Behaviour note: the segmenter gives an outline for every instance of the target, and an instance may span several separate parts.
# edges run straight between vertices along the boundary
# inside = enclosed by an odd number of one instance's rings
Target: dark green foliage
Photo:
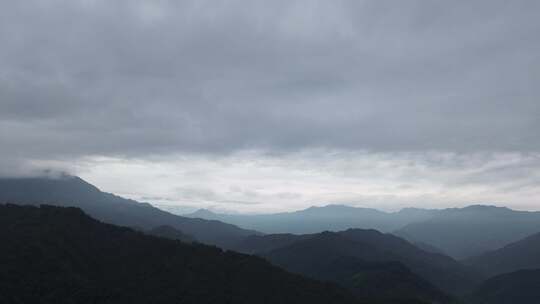
[[[259,258],[203,245],[193,245],[151,236],[129,229],[101,223],[87,216],[79,209],[44,206],[40,208],[27,206],[0,205],[0,242],[2,246],[0,253],[0,302],[17,304],[46,303],[56,304],[69,303],[220,303],[322,303],[355,303],[354,299],[347,293],[329,284],[321,283],[288,273]]]
[[[540,269],[535,270],[522,270],[493,277],[481,284],[479,288],[468,298],[467,303],[474,304],[536,304],[540,303]]]
[[[156,208],[148,204],[122,198],[109,193],[104,193],[92,185],[77,177],[67,175],[57,178],[0,178],[0,203],[32,204],[36,205],[43,204],[78,207],[91,216],[104,222],[122,226],[133,227],[144,230],[149,230],[161,225],[168,225],[189,235],[201,242],[227,248],[236,243],[245,237],[258,232],[241,229],[233,225],[217,221],[188,218],[174,215]]]

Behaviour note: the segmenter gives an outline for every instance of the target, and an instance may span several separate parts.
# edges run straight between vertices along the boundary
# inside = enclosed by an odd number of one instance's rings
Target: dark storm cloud
[[[3,1],[0,6],[0,156],[6,161],[103,155],[144,156],[192,151],[218,154],[253,148],[271,151],[285,151],[319,147],[350,150],[393,151],[540,151],[540,35],[540,2],[532,1],[198,1]]]

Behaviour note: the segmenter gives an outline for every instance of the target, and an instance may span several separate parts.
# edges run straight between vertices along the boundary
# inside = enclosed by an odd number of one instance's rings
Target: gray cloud
[[[222,153],[251,148],[282,151],[321,147],[351,150],[394,151],[539,151],[540,107],[538,102],[540,74],[539,2],[535,1],[410,1],[397,3],[388,1],[232,1],[197,1],[7,1],[0,4],[0,137],[4,159],[18,154],[19,159],[53,159],[91,155],[119,155],[143,157],[147,155],[188,152]]]

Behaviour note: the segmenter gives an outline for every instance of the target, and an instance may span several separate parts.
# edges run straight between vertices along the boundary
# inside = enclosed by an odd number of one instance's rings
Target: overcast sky
[[[473,203],[505,205],[519,209],[540,210],[540,1],[483,0],[479,1],[359,1],[275,1],[204,1],[127,1],[0,1],[0,176],[30,175],[45,169],[64,170],[81,176],[104,190],[149,202],[228,211],[265,212],[299,209],[312,205],[337,203],[393,210],[406,206],[431,207],[461,206]]]

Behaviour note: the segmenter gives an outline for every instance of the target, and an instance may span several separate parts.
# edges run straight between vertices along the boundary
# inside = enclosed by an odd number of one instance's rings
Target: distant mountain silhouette
[[[148,230],[164,225],[168,225],[193,237],[200,242],[216,245],[226,248],[238,242],[242,239],[257,232],[239,228],[231,224],[227,224],[217,221],[213,221],[183,217],[171,214],[154,207],[149,204],[127,199],[108,193],[103,192],[94,186],[77,177],[65,175],[58,178],[0,178],[0,203],[29,204],[38,205],[44,203],[54,205],[79,207],[91,216],[104,222],[122,226],[135,227],[139,229]]]
[[[406,208],[397,212],[389,213],[367,208],[361,208],[338,205],[329,205],[322,207],[311,207],[307,209],[293,212],[257,215],[227,214],[221,214],[203,209],[184,216],[195,218],[218,220],[236,225],[243,228],[274,234],[305,234],[318,233],[324,231],[342,231],[350,228],[375,229],[384,232],[391,232],[429,251],[447,254],[457,259],[462,259],[477,255],[487,251],[497,249],[533,233],[540,231],[540,212],[533,212],[515,211],[507,208],[479,205],[474,205],[462,208],[453,208],[436,210],[432,209]]]
[[[476,276],[465,267],[451,258],[443,255],[424,251],[404,240],[390,234],[384,234],[374,230],[349,229],[341,232],[326,232],[308,235],[294,235],[286,234],[276,235],[254,236],[248,238],[236,247],[240,251],[258,254],[289,270],[314,277],[331,279],[335,272],[341,271],[328,266],[338,260],[355,258],[351,263],[356,263],[360,269],[367,267],[364,263],[381,263],[398,262],[413,272],[409,275],[405,272],[398,272],[411,278],[412,274],[423,277],[438,288],[446,292],[458,295],[468,292],[477,281]],[[427,289],[423,294],[432,296],[435,288]],[[414,281],[417,286],[429,286],[420,281]],[[335,280],[349,288],[349,284],[344,284],[341,279]],[[347,272],[355,267],[347,267],[342,270]],[[396,278],[396,282],[402,283],[403,281]],[[391,272],[395,268],[389,268]]]
[[[540,212],[533,212],[515,211],[507,208],[488,206],[475,205],[463,208],[454,208],[441,210],[435,213],[432,218],[421,222],[412,223],[397,231],[396,234],[409,240],[414,243],[418,242],[431,245],[458,259],[468,258],[492,250],[500,248],[510,243],[514,242],[540,230]]]
[[[102,223],[90,218],[79,209],[48,206],[35,207],[31,206],[0,205],[0,259],[2,263],[0,270],[0,303],[101,303],[110,304],[167,303],[204,304],[232,303],[237,304],[272,303],[359,303],[347,292],[333,285],[319,282],[286,272],[257,257],[231,252],[200,244],[190,244],[147,235],[130,229]]]
[[[389,232],[401,228],[410,223],[428,219],[435,210],[430,210],[409,208],[393,213],[384,212],[374,209],[353,207],[341,205],[330,205],[322,207],[311,207],[307,209],[298,211],[272,214],[254,215],[230,214],[219,214],[205,209],[201,209],[193,213],[184,215],[188,217],[218,220],[236,225],[248,229],[252,229],[266,233],[294,233],[298,234],[315,233],[326,231],[339,231],[351,228],[376,229],[385,232]]]
[[[463,262],[474,267],[487,276],[491,276],[508,272],[511,272],[523,269],[540,269],[540,233],[537,233],[526,238],[508,245],[500,249],[489,252],[473,258],[469,259]]]
[[[155,236],[173,240],[179,240],[188,243],[192,243],[196,240],[194,238],[170,226],[166,225],[161,225],[163,226],[159,226],[147,231],[147,234]]]
[[[540,303],[540,268],[533,270],[524,270],[498,275],[482,283],[469,298],[467,303],[474,304],[536,304]]]

